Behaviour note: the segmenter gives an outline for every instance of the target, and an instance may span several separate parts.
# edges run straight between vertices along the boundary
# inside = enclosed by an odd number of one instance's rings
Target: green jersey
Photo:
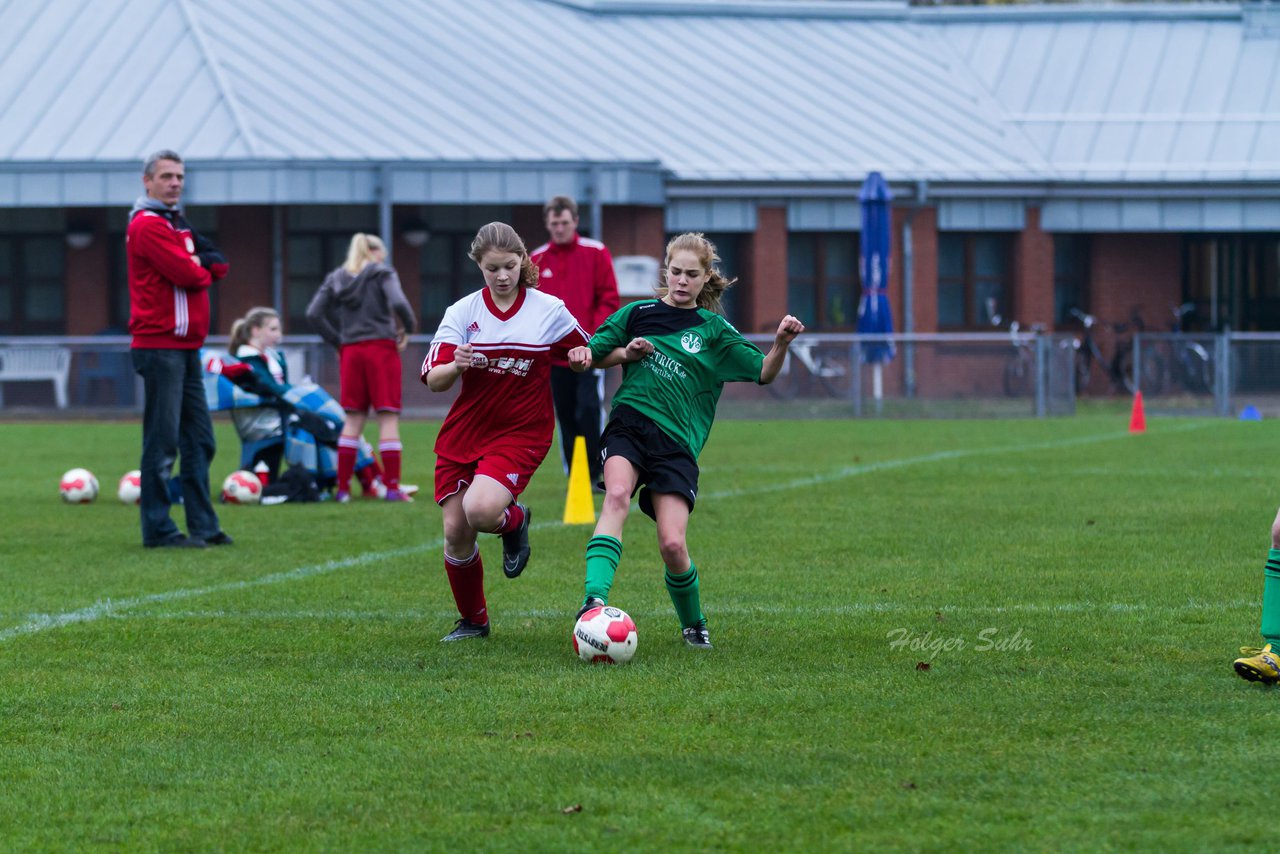
[[[696,459],[705,444],[715,416],[716,407],[725,382],[759,380],[764,357],[760,350],[746,339],[722,316],[701,308],[689,309],[675,308],[659,300],[645,300],[628,304],[607,318],[589,340],[593,357],[602,358],[617,347],[625,347],[633,338],[642,337],[654,344],[654,351],[640,361],[623,365],[623,380],[613,399],[613,407],[624,403],[653,420],[670,437],[689,450]]]

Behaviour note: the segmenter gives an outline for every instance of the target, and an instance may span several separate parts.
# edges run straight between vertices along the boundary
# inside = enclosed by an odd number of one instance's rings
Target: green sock
[[[1280,650],[1280,549],[1272,548],[1269,552],[1264,574],[1264,585],[1261,632],[1266,642],[1272,644],[1276,650]]]
[[[666,586],[682,627],[686,628],[697,625],[704,620],[700,605],[698,575],[696,567],[691,563],[689,570],[683,574],[675,575],[668,568],[665,573]]]
[[[607,603],[609,594],[620,559],[622,550],[622,542],[613,536],[597,535],[590,539],[586,548],[586,576],[584,586],[584,605],[587,598],[595,597]]]

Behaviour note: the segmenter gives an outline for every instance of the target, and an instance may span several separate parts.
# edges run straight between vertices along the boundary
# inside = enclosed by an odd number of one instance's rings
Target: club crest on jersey
[[[696,332],[686,332],[681,338],[681,345],[684,350],[691,354],[696,354],[700,352],[703,347],[703,340]]]

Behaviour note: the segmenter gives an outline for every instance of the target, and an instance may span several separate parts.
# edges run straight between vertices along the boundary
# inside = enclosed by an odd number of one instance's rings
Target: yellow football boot
[[[1273,652],[1271,644],[1267,644],[1264,648],[1241,647],[1240,651],[1243,657],[1236,660],[1233,666],[1238,675],[1249,681],[1258,681],[1268,685],[1275,684],[1280,678],[1280,654]]]

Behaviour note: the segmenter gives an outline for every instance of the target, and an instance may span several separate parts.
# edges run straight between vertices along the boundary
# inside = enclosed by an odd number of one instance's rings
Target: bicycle
[[[1080,320],[1083,328],[1081,336],[1073,340],[1072,345],[1076,352],[1074,361],[1076,392],[1081,393],[1087,390],[1091,380],[1093,364],[1106,365],[1106,360],[1093,336],[1093,328],[1098,321],[1094,315],[1085,313],[1074,307],[1069,313]]]
[[[1083,328],[1082,337],[1074,340],[1072,346],[1076,350],[1075,373],[1077,393],[1085,391],[1089,384],[1095,362],[1105,371],[1116,391],[1131,394],[1137,390],[1133,367],[1133,337],[1129,338],[1117,344],[1115,352],[1111,360],[1104,357],[1093,335],[1093,328],[1098,322],[1095,316],[1073,308],[1070,313],[1081,321]],[[1132,329],[1137,332],[1143,332],[1144,324],[1140,315],[1134,310],[1129,323],[1115,323],[1112,328],[1117,333],[1124,333]],[[1142,366],[1142,387],[1146,388],[1149,383],[1155,383],[1158,376],[1154,361],[1144,358]]]
[[[799,338],[791,344],[778,377],[766,387],[775,397],[786,399],[815,396],[840,397],[846,395],[849,371],[845,363],[837,357],[819,350],[820,342]],[[794,362],[799,362],[805,370],[801,371],[794,370]],[[821,395],[813,394],[815,384],[821,391]]]
[[[1167,342],[1169,355],[1167,364],[1173,381],[1179,384],[1187,391],[1193,393],[1205,393],[1211,390],[1213,382],[1213,369],[1211,357],[1207,348],[1195,341],[1185,340],[1184,318],[1195,310],[1194,303],[1188,302],[1172,307],[1173,319],[1171,326],[1171,337]]]
[[[1012,321],[1009,330],[1014,352],[1005,366],[1003,379],[1005,394],[1010,397],[1023,397],[1029,395],[1035,388],[1036,356],[1036,347],[1038,338],[1047,328],[1042,324],[1034,324],[1030,327],[1031,337],[1019,337],[1020,327],[1019,321]]]

